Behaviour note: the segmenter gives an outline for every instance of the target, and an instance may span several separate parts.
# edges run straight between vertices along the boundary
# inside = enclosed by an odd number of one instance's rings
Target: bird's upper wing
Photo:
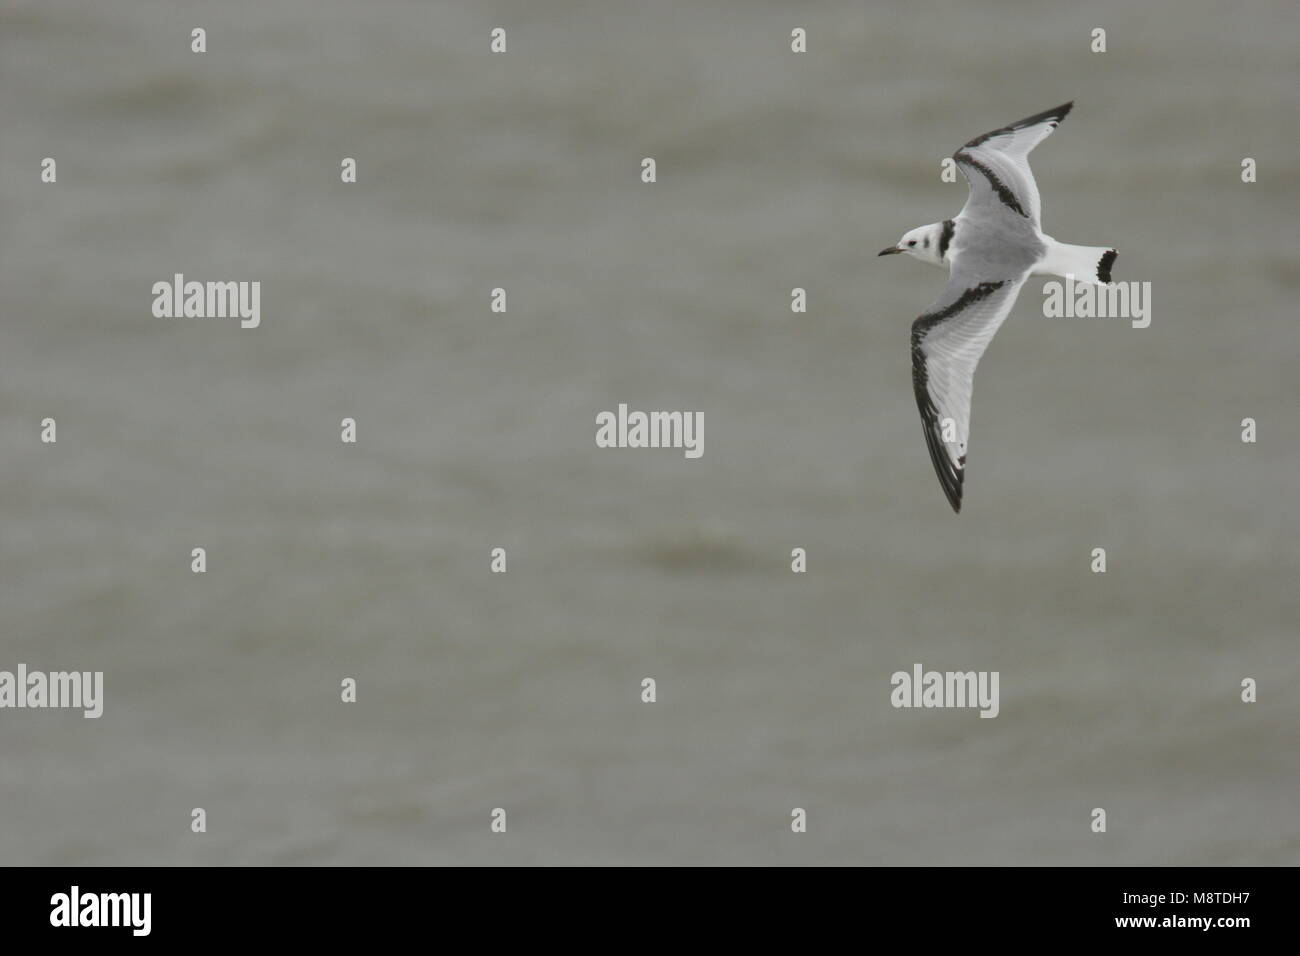
[[[953,155],[969,184],[970,194],[961,216],[981,218],[1013,214],[1027,219],[1037,228],[1040,223],[1040,198],[1028,160],[1028,153],[1052,132],[1073,107],[1070,101],[1058,107],[1023,119],[1009,126],[986,133],[970,141]]]
[[[912,324],[911,343],[914,389],[929,452],[945,494],[954,511],[960,511],[969,430],[973,376],[977,363],[1010,310],[1027,275],[1022,273],[998,280],[977,281],[977,277],[954,267],[942,297]]]

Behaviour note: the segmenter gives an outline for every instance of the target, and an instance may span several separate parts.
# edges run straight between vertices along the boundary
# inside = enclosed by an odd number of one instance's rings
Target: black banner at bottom
[[[693,871],[676,874],[659,886],[662,872],[605,875],[595,889],[580,872],[551,877],[539,888],[526,875],[405,868],[12,868],[1,870],[0,910],[7,942],[35,937],[78,944],[143,940],[219,942],[291,937],[298,943],[399,940],[436,927],[493,938],[509,927],[536,938],[593,939],[608,945],[621,938],[700,941],[724,933],[730,942],[756,932],[766,939],[783,928],[804,938],[850,932],[858,939],[920,932],[925,943],[954,939],[1015,942],[1052,936],[1129,938],[1178,944],[1200,938],[1226,944],[1261,931],[1270,936],[1285,932],[1294,895],[1294,870],[1263,868],[1185,868],[1173,869],[995,868],[877,869],[855,874],[840,868],[790,883],[776,874],[716,873],[695,887]]]

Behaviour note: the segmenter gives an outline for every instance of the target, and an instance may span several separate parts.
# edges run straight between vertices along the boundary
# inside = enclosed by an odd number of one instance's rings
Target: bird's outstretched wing
[[[954,511],[960,512],[969,431],[973,376],[977,363],[1011,309],[1026,277],[1024,273],[997,280],[978,281],[974,275],[954,267],[942,297],[912,324],[911,345],[914,389],[929,452],[945,494]]]
[[[1023,119],[1009,126],[986,133],[970,141],[953,155],[969,184],[970,194],[961,215],[966,217],[987,218],[1011,214],[1026,219],[1036,228],[1040,225],[1040,197],[1028,160],[1028,153],[1052,132],[1072,108],[1072,101]]]

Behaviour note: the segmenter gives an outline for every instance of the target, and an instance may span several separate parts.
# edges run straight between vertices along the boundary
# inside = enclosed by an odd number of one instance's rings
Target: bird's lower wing
[[[954,269],[943,296],[912,324],[911,343],[914,389],[929,452],[943,490],[955,512],[960,510],[969,433],[974,371],[988,344],[1010,311],[1026,276],[1022,274],[1001,280],[979,281]]]

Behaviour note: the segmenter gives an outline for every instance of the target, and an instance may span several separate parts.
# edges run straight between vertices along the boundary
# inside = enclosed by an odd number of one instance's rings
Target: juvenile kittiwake
[[[956,218],[915,228],[879,256],[902,253],[950,270],[944,293],[912,324],[911,343],[914,389],[930,454],[945,495],[955,511],[960,511],[968,440],[973,376],[977,363],[1014,304],[1022,284],[1031,275],[1073,276],[1076,282],[1109,283],[1117,252],[1114,248],[1078,246],[1058,242],[1040,231],[1040,199],[1027,154],[1052,132],[1073,107],[1071,102],[974,138],[952,156],[969,184],[968,200]]]

